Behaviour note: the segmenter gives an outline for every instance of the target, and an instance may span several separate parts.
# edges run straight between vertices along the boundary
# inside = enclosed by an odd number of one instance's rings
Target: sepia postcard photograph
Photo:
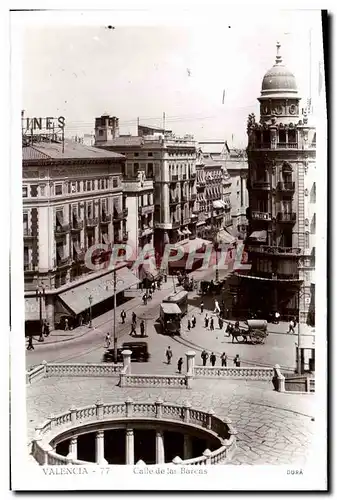
[[[327,12],[319,10],[278,10],[207,5],[194,7],[98,10],[12,10],[9,14],[10,56],[10,144],[11,402],[11,489],[15,491],[326,491],[328,487],[327,462],[327,173],[326,48]]]

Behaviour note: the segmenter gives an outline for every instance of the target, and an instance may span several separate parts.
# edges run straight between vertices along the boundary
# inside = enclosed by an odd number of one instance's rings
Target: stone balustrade
[[[194,377],[224,378],[233,379],[263,380],[272,381],[274,373],[274,368],[262,367],[238,367],[194,366]]]
[[[35,438],[32,442],[31,452],[36,461],[41,465],[83,464],[88,463],[77,459],[73,447],[67,456],[60,455],[55,452],[55,447],[58,442],[66,440],[67,436],[72,438],[77,445],[77,433],[85,433],[87,424],[91,424],[90,430],[92,433],[92,423],[96,423],[101,459],[96,463],[104,463],[104,437],[102,429],[115,420],[120,424],[121,420],[125,421],[126,428],[131,437],[130,425],[134,419],[138,422],[142,420],[169,424],[179,422],[183,425],[201,429],[210,433],[219,440],[221,446],[217,450],[207,453],[200,457],[183,461],[177,456],[179,463],[194,465],[200,465],[222,463],[233,453],[236,445],[236,431],[232,426],[230,420],[217,417],[212,410],[207,411],[191,408],[189,401],[181,405],[164,402],[160,399],[150,402],[140,402],[129,399],[124,402],[105,404],[99,400],[95,405],[79,408],[72,408],[68,411],[56,416],[52,416],[41,425],[36,428]]]
[[[26,384],[31,384],[40,380],[45,377],[45,365],[43,364],[34,367],[30,370],[26,372]]]
[[[187,377],[184,375],[152,375],[144,374],[140,375],[132,374],[125,374],[121,372],[120,375],[120,387],[160,387],[183,388],[187,388]]]

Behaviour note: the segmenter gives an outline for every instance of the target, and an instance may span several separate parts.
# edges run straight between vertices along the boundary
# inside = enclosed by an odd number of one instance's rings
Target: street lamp
[[[211,231],[213,244],[213,248],[215,249],[215,256],[216,260],[215,265],[216,266],[215,271],[215,281],[218,282],[219,280],[218,258],[218,233],[217,229],[214,224],[214,206],[212,209],[212,227]]]
[[[89,328],[92,328],[92,306],[93,298],[90,294],[88,298],[89,302]]]
[[[123,283],[123,280],[119,279],[120,280],[117,280],[116,269],[114,269],[113,272],[113,287],[114,303],[113,324],[113,332],[114,352],[114,362],[116,365],[117,361],[117,347],[116,316],[116,312],[117,304],[116,295],[117,283]]]
[[[39,300],[39,311],[40,331],[40,336],[38,340],[40,342],[44,342],[43,331],[42,311],[42,300],[45,296],[45,286],[42,282],[42,284],[38,285],[36,291],[36,300]]]

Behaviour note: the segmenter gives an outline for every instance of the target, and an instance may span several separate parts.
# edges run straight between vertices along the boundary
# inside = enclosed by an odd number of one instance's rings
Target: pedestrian
[[[187,324],[188,331],[192,330],[191,329],[191,322],[189,318]]]
[[[212,366],[215,366],[216,358],[215,354],[213,353],[215,352],[212,352],[210,357],[210,361]]]
[[[106,343],[106,348],[108,349],[110,347],[111,341],[111,337],[109,333],[109,331],[106,335],[105,339]]]
[[[239,359],[239,355],[237,354],[234,359],[233,362],[236,367],[240,367],[241,363],[241,360]]]
[[[132,323],[136,323],[137,319],[136,313],[134,312],[132,312]]]
[[[208,355],[206,351],[207,350],[203,350],[201,354],[202,362],[203,362],[203,366],[206,366],[207,358],[208,360]]]
[[[48,337],[50,333],[50,327],[48,322],[46,320],[44,327],[44,333],[45,337]]]
[[[211,318],[210,323],[210,330],[213,331],[214,329],[214,322],[213,318]]]
[[[145,324],[143,319],[140,323],[140,328],[141,336],[143,337],[145,334]]]
[[[80,313],[79,318],[79,326],[82,326],[83,324],[83,317]]]
[[[131,337],[134,333],[135,335],[137,334],[136,329],[136,323],[133,322],[131,325],[131,330],[130,335]]]
[[[296,316],[294,316],[293,321],[294,329],[296,327],[298,322]]]
[[[193,314],[192,316],[192,328],[195,328],[196,324],[196,318]]]
[[[221,329],[222,329],[222,320],[220,316],[218,318],[218,328]]]
[[[288,334],[293,333],[293,334],[295,333],[294,326],[295,328],[294,321],[291,319],[289,323],[288,332],[287,332]]]
[[[171,364],[171,360],[173,356],[173,354],[170,346],[168,346],[168,349],[166,351],[167,364]]]
[[[221,365],[226,367],[227,365],[227,356],[225,352],[223,352],[221,356]]]
[[[218,301],[219,300],[215,300],[215,304],[214,313],[220,313],[220,309]]]
[[[120,317],[121,315],[122,324],[126,323],[125,322],[126,317],[126,313],[124,309],[121,311]]]
[[[201,301],[200,306],[200,314],[203,314],[204,308],[204,303],[205,302]]]
[[[164,282],[167,283],[167,275],[168,274],[164,273]]]
[[[67,331],[68,331],[69,327],[68,322],[68,318],[65,318],[65,323],[64,330]]]
[[[178,368],[179,375],[180,374],[181,374],[182,367],[183,363],[183,359],[184,358],[180,357],[177,364]]]
[[[280,315],[278,311],[276,311],[275,314],[275,323],[278,324],[279,324]]]
[[[34,346],[33,345],[33,337],[31,334],[29,337],[28,343],[27,350],[35,350]]]
[[[143,301],[144,305],[147,305],[147,302],[148,298],[146,292],[143,296]]]
[[[207,312],[204,320],[205,323],[204,326],[206,330],[208,327],[209,322],[209,318],[207,314]]]
[[[158,291],[159,290],[161,290],[161,278],[159,278],[157,284]]]

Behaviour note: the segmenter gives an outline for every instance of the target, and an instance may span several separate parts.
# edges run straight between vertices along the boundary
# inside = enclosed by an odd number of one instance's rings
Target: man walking
[[[214,313],[218,314],[219,312],[220,314],[220,309],[219,305],[218,300],[215,300],[215,304]]]
[[[239,355],[237,354],[234,359],[233,361],[235,366],[238,367],[240,367],[241,363],[241,360],[239,359]]]
[[[166,351],[167,364],[171,364],[171,360],[173,356],[173,354],[170,346],[168,346],[168,349]]]
[[[206,330],[208,327],[209,322],[209,318],[207,314],[207,312],[204,320],[204,326]]]
[[[132,323],[135,323],[136,324],[137,317],[135,312],[132,312]]]
[[[207,350],[203,350],[201,354],[202,362],[203,362],[203,366],[206,366],[207,358],[208,360],[208,355],[206,351]]]
[[[33,337],[31,334],[29,337],[28,343],[27,350],[35,350],[34,346],[33,345]]]
[[[214,322],[213,318],[211,318],[210,323],[210,330],[213,331],[214,331]]]
[[[148,297],[146,293],[143,295],[143,302],[146,307],[147,303]]]
[[[177,364],[179,374],[181,374],[182,367],[183,363],[183,359],[184,358],[180,357]]]
[[[121,316],[122,324],[125,324],[126,314],[125,310],[123,309],[121,312]]]
[[[136,323],[133,322],[131,325],[131,329],[130,336],[133,336],[133,334],[136,335]]]
[[[215,354],[213,353],[215,352],[212,352],[210,357],[210,361],[212,366],[215,366],[216,358]]]
[[[106,348],[108,349],[110,347],[111,341],[111,337],[109,333],[109,331],[106,335],[105,339],[106,341]]]
[[[290,333],[295,334],[295,329],[294,331],[295,324],[294,326],[294,321],[291,319],[289,323],[289,328],[287,333],[290,334]]]
[[[140,328],[141,336],[144,337],[145,333],[145,324],[143,320],[140,323]]]
[[[200,306],[200,314],[203,314],[204,308],[204,303],[205,302],[201,301]]]
[[[196,324],[196,318],[193,314],[192,316],[192,328],[195,328]]]
[[[221,365],[225,367],[227,366],[227,356],[225,352],[223,352],[221,356]]]
[[[64,331],[68,331],[69,327],[68,326],[68,320],[69,319],[65,318],[65,322]]]
[[[223,323],[223,321],[221,317],[219,315],[218,320],[218,328],[221,329],[222,329]]]

